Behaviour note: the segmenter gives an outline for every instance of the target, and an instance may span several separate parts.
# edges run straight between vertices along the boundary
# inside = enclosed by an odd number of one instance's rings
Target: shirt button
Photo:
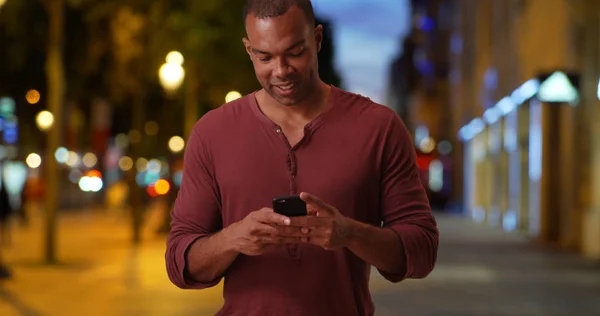
[[[278,128],[275,130],[277,133],[281,133],[282,132],[280,128]]]

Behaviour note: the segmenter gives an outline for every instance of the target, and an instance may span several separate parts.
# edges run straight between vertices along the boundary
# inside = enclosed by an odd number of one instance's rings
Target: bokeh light
[[[168,145],[170,150],[174,153],[178,153],[182,151],[183,150],[185,146],[185,142],[183,138],[179,136],[173,136],[169,141]]]
[[[65,163],[69,166],[71,167],[75,167],[79,164],[80,160],[79,155],[76,153],[72,151],[68,151],[68,156]]]
[[[125,149],[128,147],[129,143],[129,136],[125,134],[121,133],[115,136],[115,145],[120,148]]]
[[[40,93],[36,90],[34,89],[30,89],[32,90],[27,91],[26,96],[25,95],[26,101],[30,104],[36,104],[40,101],[41,97]]]
[[[42,160],[40,155],[36,153],[32,153],[27,156],[26,161],[27,164],[30,168],[35,169],[41,166]]]
[[[86,153],[83,157],[82,162],[83,160],[83,164],[87,167],[90,168],[94,167],[97,163],[97,157],[95,154],[91,153]]]
[[[56,151],[55,153],[55,157],[57,161],[57,162],[62,163],[66,163],[66,162],[69,157],[69,152],[66,148],[62,147],[59,147]]]
[[[233,101],[242,97],[242,94],[237,91],[231,91],[229,92],[228,92],[225,98],[226,103],[232,102]]]
[[[127,156],[125,156],[120,158],[118,164],[120,169],[124,171],[128,171],[132,169],[134,164],[133,159]]]
[[[184,61],[184,57],[183,56],[180,52],[176,51],[172,51],[168,53],[166,57],[166,61],[168,64],[181,65],[182,65]]]
[[[103,185],[103,182],[101,178],[97,177],[82,176],[78,184],[81,190],[85,192],[98,192],[102,189]]]
[[[102,177],[102,175],[100,171],[98,170],[91,170],[86,173],[86,176],[91,177],[103,178]]]
[[[177,90],[183,82],[185,75],[185,71],[180,65],[172,63],[165,63],[160,67],[159,72],[159,79],[161,84],[163,88],[169,92],[173,92]]]
[[[424,153],[428,154],[432,152],[435,148],[436,146],[436,142],[430,137],[429,137],[422,139],[419,145],[419,149]]]
[[[158,195],[164,195],[168,193],[170,189],[170,185],[168,181],[164,179],[159,179],[154,185],[154,189]]]
[[[144,158],[138,158],[135,165],[136,165],[136,170],[137,168],[138,172],[142,172],[146,171],[147,166],[148,162],[148,160]]]
[[[157,197],[158,195],[158,193],[157,193],[154,185],[150,185],[146,187],[147,194],[152,197]]]
[[[39,112],[37,116],[36,117],[36,123],[39,129],[43,131],[46,131],[50,129],[53,125],[54,121],[54,117],[52,113],[44,110],[44,111]]]
[[[148,163],[146,167],[146,171],[154,173],[160,173],[161,169],[161,162],[157,159],[151,159]]]

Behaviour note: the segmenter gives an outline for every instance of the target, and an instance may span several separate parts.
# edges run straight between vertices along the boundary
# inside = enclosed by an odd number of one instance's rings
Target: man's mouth
[[[296,83],[287,83],[289,84],[279,85],[274,85],[278,88],[285,91],[293,89],[296,85]]]

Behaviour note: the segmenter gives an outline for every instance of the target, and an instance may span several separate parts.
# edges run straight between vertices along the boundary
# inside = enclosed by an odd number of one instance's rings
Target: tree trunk
[[[135,143],[130,143],[130,156],[134,161],[134,167],[127,172],[127,180],[129,188],[130,205],[132,218],[132,237],[134,245],[138,245],[141,241],[144,210],[143,193],[136,180],[137,170],[135,163],[142,153],[142,141]],[[145,93],[141,91],[133,95],[132,129],[139,131],[141,133],[143,132],[144,118],[144,111]]]
[[[56,261],[56,251],[55,247],[56,239],[56,222],[58,203],[58,195],[60,183],[58,173],[58,166],[54,157],[54,153],[60,145],[62,124],[62,109],[64,100],[65,84],[64,66],[62,53],[63,47],[64,5],[64,0],[46,0],[45,2],[49,25],[46,61],[45,67],[47,79],[48,99],[48,109],[54,116],[54,122],[53,126],[48,133],[45,164],[46,168],[46,180],[45,185],[46,189],[45,204],[46,217],[45,242],[45,258],[47,263],[52,263]]]
[[[183,136],[187,143],[187,141],[195,124],[199,118],[198,110],[199,98],[198,89],[199,83],[197,70],[197,63],[192,58],[186,65],[187,71],[185,98],[184,109],[184,134]]]

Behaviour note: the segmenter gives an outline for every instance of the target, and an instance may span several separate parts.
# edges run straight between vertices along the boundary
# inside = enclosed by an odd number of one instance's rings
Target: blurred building
[[[388,105],[397,111],[413,135],[418,157],[418,164],[422,173],[422,178],[428,191],[431,202],[436,209],[448,208],[448,203],[452,201],[452,194],[458,182],[453,181],[453,164],[451,159],[455,136],[450,129],[451,124],[449,84],[449,73],[450,61],[449,46],[452,29],[452,2],[440,0],[412,0],[412,32],[407,36],[402,38],[402,48],[400,54],[391,64],[389,78]]]
[[[547,0],[541,1],[462,0],[453,2],[456,12],[453,16],[453,29],[450,38],[450,80],[452,124],[450,129],[464,142],[455,159],[462,161],[464,178],[463,195],[466,212],[478,220],[510,230],[518,230],[544,243],[550,243],[591,256],[600,258],[600,88],[600,2],[593,0]]]

